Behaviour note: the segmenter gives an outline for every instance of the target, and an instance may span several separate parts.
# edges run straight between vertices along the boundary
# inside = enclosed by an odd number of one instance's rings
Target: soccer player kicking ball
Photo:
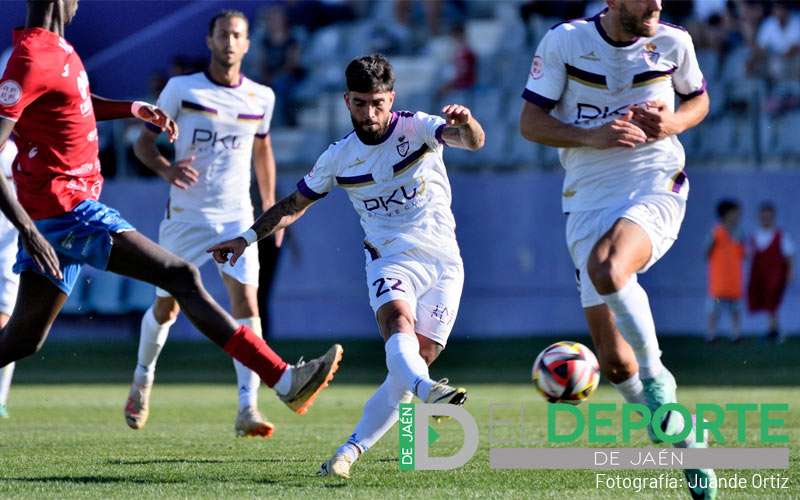
[[[566,172],[562,196],[564,212],[568,214],[566,225],[567,244],[577,271],[581,300],[603,373],[629,402],[644,403],[653,411],[661,405],[677,401],[675,377],[662,365],[653,318],[645,290],[638,284],[636,274],[646,271],[666,253],[676,239],[684,216],[689,187],[683,168],[686,157],[676,135],[698,124],[708,112],[709,101],[690,35],[683,29],[659,22],[661,4],[660,0],[608,0],[608,8],[593,18],[565,22],[551,29],[538,45],[524,94],[525,102],[520,121],[521,134],[529,140],[560,148],[560,158]],[[678,412],[669,412],[661,424],[667,435],[675,435],[685,427]],[[690,485],[714,475],[711,469],[685,470]],[[717,493],[711,481],[700,481],[710,488],[690,490],[694,498],[713,498]],[[693,434],[679,446],[705,447],[707,443],[693,441]],[[678,110],[673,109],[675,93],[682,100]]]
[[[444,144],[472,150],[480,149],[484,142],[484,131],[466,107],[448,104],[443,110],[446,119],[419,112],[392,112],[394,76],[390,63],[380,54],[354,59],[345,70],[347,89],[344,98],[355,130],[332,145],[320,156],[312,170],[297,184],[297,191],[282,200],[256,220],[252,228],[241,237],[223,242],[209,249],[217,262],[235,264],[250,245],[297,220],[311,204],[323,197],[336,185],[346,190],[365,232],[366,275],[371,305],[384,340],[388,373],[384,382],[367,402],[361,419],[350,437],[320,469],[320,474],[349,478],[351,465],[387,432],[398,418],[399,403],[410,400],[413,394],[427,403],[463,404],[466,399],[466,390],[449,386],[446,378],[437,382],[430,378],[428,368],[444,348],[458,310],[463,283],[463,267],[455,235],[455,223],[451,208],[451,191],[442,156]]]
[[[227,10],[215,15],[211,20],[206,41],[212,55],[208,71],[171,78],[159,97],[158,107],[176,120],[182,132],[176,143],[176,164],[161,155],[155,143],[160,129],[151,125],[140,136],[135,151],[140,160],[172,185],[165,219],[160,223],[159,245],[195,265],[201,266],[211,258],[204,249],[220,240],[237,236],[253,223],[253,207],[248,194],[251,182],[251,159],[254,164],[264,210],[275,202],[275,163],[268,133],[275,100],[273,91],[246,78],[240,72],[242,61],[249,47],[248,20],[242,12]],[[180,311],[178,301],[167,290],[157,289],[155,302],[142,319],[137,364],[131,389],[124,413],[129,427],[139,429],[145,425],[149,412],[149,401],[158,356]],[[262,337],[257,298],[259,271],[257,246],[251,246],[234,267],[218,265],[237,322],[248,326],[256,336]],[[234,359],[239,395],[239,408],[234,427],[238,436],[271,436],[274,426],[263,419],[257,408],[258,375]]]
[[[43,344],[54,320],[71,291],[83,264],[151,283],[174,296],[193,324],[226,352],[259,375],[293,411],[303,414],[337,371],[343,350],[336,344],[324,356],[292,368],[246,325],[240,325],[208,295],[201,283],[197,267],[169,253],[139,233],[113,209],[97,201],[103,181],[98,158],[96,120],[136,117],[167,131],[173,141],[177,135],[176,125],[161,109],[144,103],[103,100],[91,94],[87,75],[74,48],[63,38],[64,28],[77,12],[77,0],[28,1],[26,28],[14,31],[14,50],[0,84],[0,147],[6,142],[13,128],[19,153],[14,171],[19,203],[4,179],[0,178],[0,208],[19,231],[21,244],[14,270],[22,275],[15,311],[0,335],[0,367],[35,353]]]

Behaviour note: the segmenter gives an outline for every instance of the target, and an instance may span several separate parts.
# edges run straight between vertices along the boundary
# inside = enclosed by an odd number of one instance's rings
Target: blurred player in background
[[[751,270],[748,285],[748,304],[750,312],[766,312],[769,317],[769,328],[766,339],[780,342],[783,338],[779,327],[778,314],[785,290],[792,279],[793,273],[793,266],[794,244],[790,235],[776,226],[776,208],[771,202],[762,202],[759,208],[759,226],[752,236],[750,244],[752,257]]]
[[[206,42],[212,54],[207,71],[173,78],[168,81],[158,100],[157,106],[175,119],[182,133],[177,141],[175,156],[178,160],[173,164],[159,152],[156,142],[160,129],[151,125],[143,131],[135,147],[135,153],[142,162],[172,185],[165,218],[160,225],[158,244],[198,267],[211,260],[205,249],[215,243],[240,235],[253,223],[253,208],[249,195],[252,162],[254,167],[264,211],[275,202],[275,162],[268,133],[275,100],[274,91],[241,75],[242,61],[249,48],[248,21],[243,12],[227,10],[215,15],[211,20]],[[158,288],[154,305],[146,311],[142,320],[137,365],[125,412],[126,423],[137,430],[145,425],[149,412],[149,401],[158,356],[180,311],[179,303],[168,291]],[[218,266],[232,306],[232,314],[238,323],[246,325],[258,336],[263,336],[258,309],[259,258],[257,246],[250,246],[235,266]],[[257,408],[258,375],[234,359],[239,395],[239,408],[234,427],[238,436],[271,436],[274,426],[263,419]],[[274,244],[280,244],[280,234]]]
[[[11,316],[16,300],[19,281],[19,276],[13,272],[13,266],[16,258],[17,248],[17,231],[7,218],[0,214],[0,328],[4,327]],[[10,363],[3,368],[0,368],[0,419],[9,417],[7,405],[9,393],[15,366],[15,363]],[[17,154],[17,148],[13,141],[8,140],[0,153],[0,167],[9,187],[13,189],[12,166]],[[5,61],[0,61],[0,74],[4,71]]]
[[[525,102],[520,121],[521,134],[529,140],[560,148],[560,159],[566,171],[562,195],[562,209],[567,215],[566,227],[567,244],[577,271],[581,301],[604,374],[628,401],[646,404],[651,411],[676,400],[676,379],[663,365],[647,293],[638,283],[636,274],[646,271],[666,253],[676,239],[684,216],[689,185],[684,171],[685,155],[676,135],[700,123],[708,112],[709,101],[690,35],[685,30],[660,22],[661,0],[607,0],[608,8],[592,18],[564,22],[548,31],[538,46],[523,95]],[[671,411],[660,424],[670,436],[685,429],[680,414]],[[684,470],[690,486],[713,475],[713,469]],[[717,493],[714,483],[707,480],[708,488],[689,489],[693,496],[712,497]],[[707,443],[688,440],[675,446],[705,447]],[[682,101],[677,111],[673,108],[676,93]]]
[[[718,223],[712,231],[707,251],[709,295],[709,313],[707,339],[710,343],[715,340],[719,321],[724,311],[730,315],[732,341],[738,341],[740,337],[741,300],[743,288],[743,268],[746,250],[743,236],[739,226],[741,211],[739,203],[734,200],[723,200],[717,204]]]
[[[345,69],[347,89],[344,98],[355,130],[329,147],[319,158],[310,173],[300,180],[294,193],[283,199],[259,218],[244,236],[215,245],[210,250],[217,262],[235,265],[251,244],[294,222],[316,201],[324,197],[337,185],[346,190],[365,232],[364,248],[369,296],[385,346],[388,374],[384,382],[367,402],[361,419],[350,437],[320,469],[320,474],[349,478],[351,465],[386,433],[398,418],[399,403],[410,400],[413,394],[427,403],[446,403],[460,405],[466,400],[466,390],[450,387],[446,378],[436,382],[430,378],[428,368],[444,348],[457,314],[463,285],[463,266],[455,234],[455,223],[451,208],[451,190],[442,156],[445,144],[472,150],[482,148],[484,141],[484,131],[466,107],[448,104],[443,110],[446,119],[419,112],[391,111],[394,100],[394,74],[390,64],[381,54],[356,58]]]
[[[20,248],[14,270],[22,275],[14,313],[0,336],[0,368],[40,350],[55,319],[70,294],[83,264],[147,282],[170,292],[196,327],[226,352],[256,372],[294,412],[304,413],[332,378],[342,356],[341,346],[335,345],[322,357],[293,367],[286,362],[246,325],[240,325],[210,297],[201,284],[197,267],[173,255],[139,233],[114,210],[98,201],[103,181],[98,156],[96,121],[136,117],[167,131],[172,141],[178,136],[176,124],[158,108],[142,102],[109,101],[91,94],[85,69],[73,47],[63,38],[64,27],[75,15],[79,3],[75,0],[27,1],[26,28],[14,30],[14,50],[0,82],[0,148],[5,144],[13,130],[19,152],[14,175],[19,203],[5,180],[0,177],[0,208],[20,233]]]

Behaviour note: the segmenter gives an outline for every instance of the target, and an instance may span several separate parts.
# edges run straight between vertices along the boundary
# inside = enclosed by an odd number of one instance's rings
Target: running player
[[[16,299],[19,282],[19,276],[12,271],[16,255],[17,247],[17,232],[13,225],[4,216],[0,216],[0,328],[4,327],[12,314]],[[15,366],[15,363],[10,363],[3,368],[0,368],[0,418],[9,418],[7,406],[9,393]],[[9,183],[12,183],[12,166],[17,154],[17,149],[13,141],[9,140],[0,152],[0,167],[3,175]],[[0,60],[0,66],[4,66],[4,62]],[[13,188],[13,184],[8,184]]]
[[[161,128],[174,140],[178,133],[174,122],[156,107],[140,102],[110,101],[91,95],[87,75],[74,48],[62,37],[65,25],[74,17],[79,3],[75,0],[27,1],[26,28],[14,31],[14,50],[0,84],[0,148],[14,131],[19,152],[14,172],[19,199],[18,203],[5,180],[0,177],[0,208],[20,233],[20,248],[14,270],[21,274],[19,292],[14,312],[0,336],[0,367],[35,353],[43,344],[53,322],[70,293],[83,264],[144,281],[170,292],[196,327],[235,359],[256,372],[295,413],[304,413],[336,372],[342,355],[341,345],[334,345],[323,357],[291,367],[246,325],[240,325],[211,298],[201,284],[197,267],[171,254],[140,234],[113,209],[97,201],[103,181],[99,168],[96,120],[136,117]]]
[[[248,19],[239,11],[226,10],[212,17],[206,42],[212,54],[208,71],[171,78],[158,99],[158,107],[174,118],[183,132],[176,143],[176,158],[181,158],[174,165],[160,153],[155,143],[160,130],[152,125],[142,132],[135,149],[138,158],[172,185],[165,219],[160,224],[159,245],[198,267],[211,259],[204,249],[218,241],[236,236],[245,231],[253,222],[253,207],[249,197],[241,195],[249,192],[253,160],[264,210],[273,205],[275,198],[275,163],[268,133],[275,99],[273,91],[246,78],[240,73],[242,60],[249,48]],[[140,429],[145,425],[149,412],[149,399],[158,356],[180,311],[177,300],[165,290],[157,289],[155,304],[147,310],[142,320],[137,365],[125,412],[126,421],[131,428]],[[257,246],[251,246],[235,267],[218,265],[232,305],[232,313],[238,323],[247,325],[257,336],[262,337],[257,297],[259,271]],[[258,375],[234,359],[239,395],[239,408],[234,427],[238,436],[271,436],[274,426],[263,419],[257,408]]]
[[[581,301],[604,374],[628,401],[646,404],[653,411],[661,405],[676,401],[676,380],[662,364],[653,318],[645,290],[639,285],[635,274],[645,272],[666,253],[676,239],[684,216],[689,185],[684,171],[685,155],[676,135],[698,124],[708,112],[709,101],[690,35],[681,28],[660,22],[661,0],[608,0],[608,8],[593,18],[565,22],[551,29],[539,44],[523,95],[525,102],[520,121],[521,134],[529,140],[560,148],[560,158],[566,172],[562,196],[563,211],[568,214],[566,225],[567,244],[577,271]],[[677,412],[669,412],[661,425],[669,436],[683,429],[684,423]],[[716,491],[713,481],[701,481],[709,487],[690,490],[694,497],[714,498]],[[684,471],[691,485],[714,474],[710,469]],[[707,444],[690,440],[679,445],[701,447]],[[682,100],[678,110],[674,109],[675,94]]]
[[[436,382],[430,378],[428,368],[444,348],[458,310],[463,283],[463,267],[455,234],[455,223],[451,208],[451,191],[442,156],[444,144],[472,150],[482,148],[484,141],[484,131],[466,107],[450,104],[442,110],[447,120],[420,112],[391,111],[395,95],[393,68],[383,56],[372,55],[355,59],[346,68],[347,91],[343,98],[350,112],[354,131],[332,145],[320,156],[311,172],[299,181],[295,192],[282,200],[260,217],[241,237],[226,241],[209,249],[217,262],[236,264],[252,243],[296,221],[311,204],[325,196],[337,185],[345,189],[361,221],[366,237],[364,244],[369,296],[385,346],[388,374],[384,382],[367,402],[361,419],[350,437],[320,469],[320,474],[348,478],[352,464],[387,432],[398,418],[399,402],[410,401],[413,394],[428,403],[463,404],[467,397],[465,389],[451,387],[446,379]]]

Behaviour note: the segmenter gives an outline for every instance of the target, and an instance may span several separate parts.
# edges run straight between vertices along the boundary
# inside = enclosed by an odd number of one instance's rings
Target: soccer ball
[[[599,363],[591,350],[580,343],[567,341],[560,341],[549,346],[538,355],[533,365],[532,374],[533,381],[538,391],[551,403],[566,403],[577,405],[581,403],[586,399],[596,390],[599,380]]]

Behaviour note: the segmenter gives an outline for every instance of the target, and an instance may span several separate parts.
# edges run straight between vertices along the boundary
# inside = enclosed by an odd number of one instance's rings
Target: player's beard
[[[378,142],[387,129],[389,120],[380,128],[374,131],[370,130],[367,130],[351,114],[351,121],[358,137],[360,138],[363,143],[370,144]]]
[[[644,21],[653,17],[654,11],[649,11],[641,17],[638,17],[632,14],[627,8],[624,3],[620,3],[620,22],[623,30],[627,33],[641,37],[650,37],[655,35],[655,30],[650,29],[645,23]]]

